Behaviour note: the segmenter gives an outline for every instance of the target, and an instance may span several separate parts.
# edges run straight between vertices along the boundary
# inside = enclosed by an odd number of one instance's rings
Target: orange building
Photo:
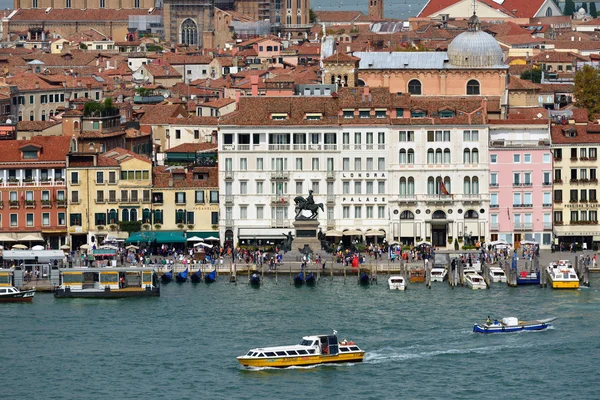
[[[24,240],[27,245],[42,244],[55,250],[66,243],[67,227],[67,209],[65,171],[66,165],[66,157],[70,147],[70,138],[62,136],[38,136],[27,140],[17,140],[3,141],[0,156],[0,233],[15,240]]]

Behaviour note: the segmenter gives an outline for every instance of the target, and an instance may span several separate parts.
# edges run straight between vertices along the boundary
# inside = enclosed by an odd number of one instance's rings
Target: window
[[[95,213],[95,224],[96,226],[101,225],[101,226],[106,225],[106,213]]]
[[[543,157],[543,163],[550,163],[551,161],[551,155],[549,154],[544,154]]]
[[[240,184],[240,194],[244,195],[247,194],[247,182],[245,181],[241,181]]]
[[[81,221],[82,221],[80,213],[71,213],[70,216],[70,225],[73,226],[81,226]]]
[[[319,182],[317,181],[313,181],[312,184],[312,190],[314,193],[315,194],[319,194]]]
[[[361,194],[362,192],[362,183],[360,182],[355,182],[354,194]]]
[[[247,158],[241,158],[240,161],[240,170],[243,171],[247,171]]]
[[[414,142],[414,131],[400,131],[399,134],[399,141],[402,142]]]
[[[210,203],[214,204],[218,204],[219,202],[219,191],[217,190],[211,190],[210,193]]]
[[[355,216],[355,217],[353,218],[358,219],[362,218],[362,206],[354,206]]]
[[[263,189],[264,185],[262,181],[257,181],[256,184],[256,190],[257,194],[263,194]]]
[[[524,205],[528,206],[532,206],[533,205],[532,198],[532,194],[531,192],[527,192],[525,193],[524,194]]]
[[[263,169],[263,158],[257,158],[257,169],[258,171],[262,171]]]
[[[350,218],[350,207],[348,206],[343,206],[343,218],[347,218],[346,219]]]
[[[343,194],[350,194],[350,182],[343,182]]]
[[[562,201],[562,190],[554,190],[554,202],[559,203],[563,202]]]
[[[385,194],[385,182],[381,181],[382,182],[378,182],[378,194]]]
[[[531,163],[531,154],[524,154],[524,163]]]
[[[314,171],[318,171],[319,169],[319,158],[312,158],[312,170]]]
[[[384,110],[376,110],[375,113],[376,118],[385,118],[386,116],[386,111]]]
[[[513,157],[513,163],[520,163],[520,154],[514,154]]]
[[[513,193],[513,206],[520,206],[522,205],[521,198],[521,193]]]
[[[530,172],[525,172],[524,175],[524,183],[523,181],[524,186],[530,186],[532,185],[532,181],[531,176],[532,178],[532,173]]]
[[[96,183],[99,184],[103,184],[104,182],[104,172],[99,171],[99,172],[96,173]]]
[[[559,223],[563,221],[562,215],[562,211],[554,211],[553,215],[554,221],[555,222],[559,222]]]
[[[187,224],[189,224],[193,225],[195,223],[194,220],[194,211],[188,211],[186,216],[187,222]]]
[[[498,205],[498,195],[497,193],[494,193],[490,194],[490,205],[493,207],[497,207]]]
[[[374,187],[373,182],[366,182],[366,194],[374,194]]]
[[[385,206],[378,206],[378,218],[380,219],[384,219],[385,217]]]
[[[543,195],[543,204],[546,205],[550,205],[551,203],[551,192],[544,192]]]
[[[383,171],[385,168],[385,158],[378,158],[378,169],[379,171]]]
[[[575,189],[571,190],[570,191],[570,202],[577,202],[578,200],[578,191]]]
[[[303,170],[303,159],[301,158],[296,158],[296,170],[301,171]]]
[[[79,202],[79,198],[78,191],[72,191],[71,194],[71,200],[73,204],[78,204]]]
[[[299,195],[303,194],[303,182],[301,181],[296,181],[296,194]]]
[[[349,158],[343,158],[343,171],[349,171],[349,162],[350,164]]]
[[[16,214],[10,214],[10,227],[17,227],[18,225],[18,215]]]
[[[480,85],[478,81],[474,80],[469,80],[467,84],[467,95],[480,95]]]
[[[219,216],[219,212],[214,211],[212,212],[211,213],[211,224],[214,225],[218,225]]]
[[[366,160],[366,170],[369,171],[373,171],[374,167],[373,158],[368,157]]]
[[[203,204],[205,201],[204,196],[204,191],[200,190],[195,192],[195,203],[198,204]]]
[[[71,172],[71,184],[79,184],[79,176],[78,172]]]
[[[348,119],[350,119],[354,117],[354,111],[352,110],[343,110],[343,118]]]
[[[176,192],[175,195],[175,200],[176,204],[185,204],[186,202],[186,193],[184,192]]]
[[[100,4],[99,8],[105,8],[105,0],[100,0]]]
[[[493,187],[497,187],[498,185],[498,173],[495,172],[490,174],[490,186]]]
[[[408,82],[408,92],[413,95],[421,95],[422,93],[422,86],[420,81],[415,79],[412,80]]]
[[[495,154],[491,154],[490,157],[490,163],[492,164],[496,164],[497,162],[497,155]]]

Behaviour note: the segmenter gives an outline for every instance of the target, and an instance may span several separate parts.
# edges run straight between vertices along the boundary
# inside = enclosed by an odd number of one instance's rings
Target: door
[[[516,249],[520,248],[520,243],[522,239],[521,238],[521,234],[515,233],[514,236],[514,248]]]
[[[446,228],[444,227],[432,227],[432,245],[438,247],[446,247]]]
[[[329,355],[337,355],[338,353],[338,343],[337,336],[333,335],[329,335],[331,336],[328,336],[328,341]]]

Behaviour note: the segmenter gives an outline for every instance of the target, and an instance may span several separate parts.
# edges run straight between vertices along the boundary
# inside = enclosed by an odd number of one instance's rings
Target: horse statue
[[[295,205],[296,203],[295,210],[296,214],[295,218],[296,220],[305,219],[310,219],[308,220],[316,219],[318,215],[318,210],[320,209],[324,212],[324,207],[323,203],[311,203],[301,196],[298,196],[294,198]],[[301,212],[305,210],[310,211],[311,215],[307,217],[303,216]]]

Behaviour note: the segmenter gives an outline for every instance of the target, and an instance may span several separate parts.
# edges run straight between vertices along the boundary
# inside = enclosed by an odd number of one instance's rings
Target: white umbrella
[[[193,236],[189,238],[187,238],[188,243],[189,242],[200,242],[204,241],[204,239],[197,236]]]
[[[502,244],[509,244],[503,239],[498,239],[500,240],[493,241],[489,243],[490,245],[495,246]]]
[[[131,250],[136,250],[140,248],[134,245],[130,245],[126,247],[126,249]]]
[[[84,250],[88,250],[91,249],[91,246],[87,244],[84,244],[79,247],[79,248]]]
[[[359,230],[348,230],[343,232],[343,236],[361,236],[364,234]]]
[[[103,249],[118,250],[118,247],[110,245],[103,245],[99,247],[99,249]]]
[[[37,251],[41,250],[44,250],[44,246],[40,245],[35,245],[37,246],[34,246],[30,249],[33,250]]]
[[[521,245],[537,245],[538,243],[534,241],[529,240],[525,240],[520,242]]]
[[[199,242],[195,244],[194,243],[194,247],[202,246],[203,247],[210,248],[214,247],[212,245],[200,242]]]
[[[63,245],[59,247],[61,248],[59,249],[64,250],[70,250],[70,246],[68,245]]]
[[[210,237],[206,237],[205,240],[208,241],[218,241],[219,239],[219,238],[212,236],[208,236]]]
[[[388,244],[394,246],[392,245],[397,245],[400,243],[397,241],[393,241]]]
[[[22,244],[17,244],[13,246],[12,245],[12,249],[16,249],[23,250],[28,248],[28,247]]]

